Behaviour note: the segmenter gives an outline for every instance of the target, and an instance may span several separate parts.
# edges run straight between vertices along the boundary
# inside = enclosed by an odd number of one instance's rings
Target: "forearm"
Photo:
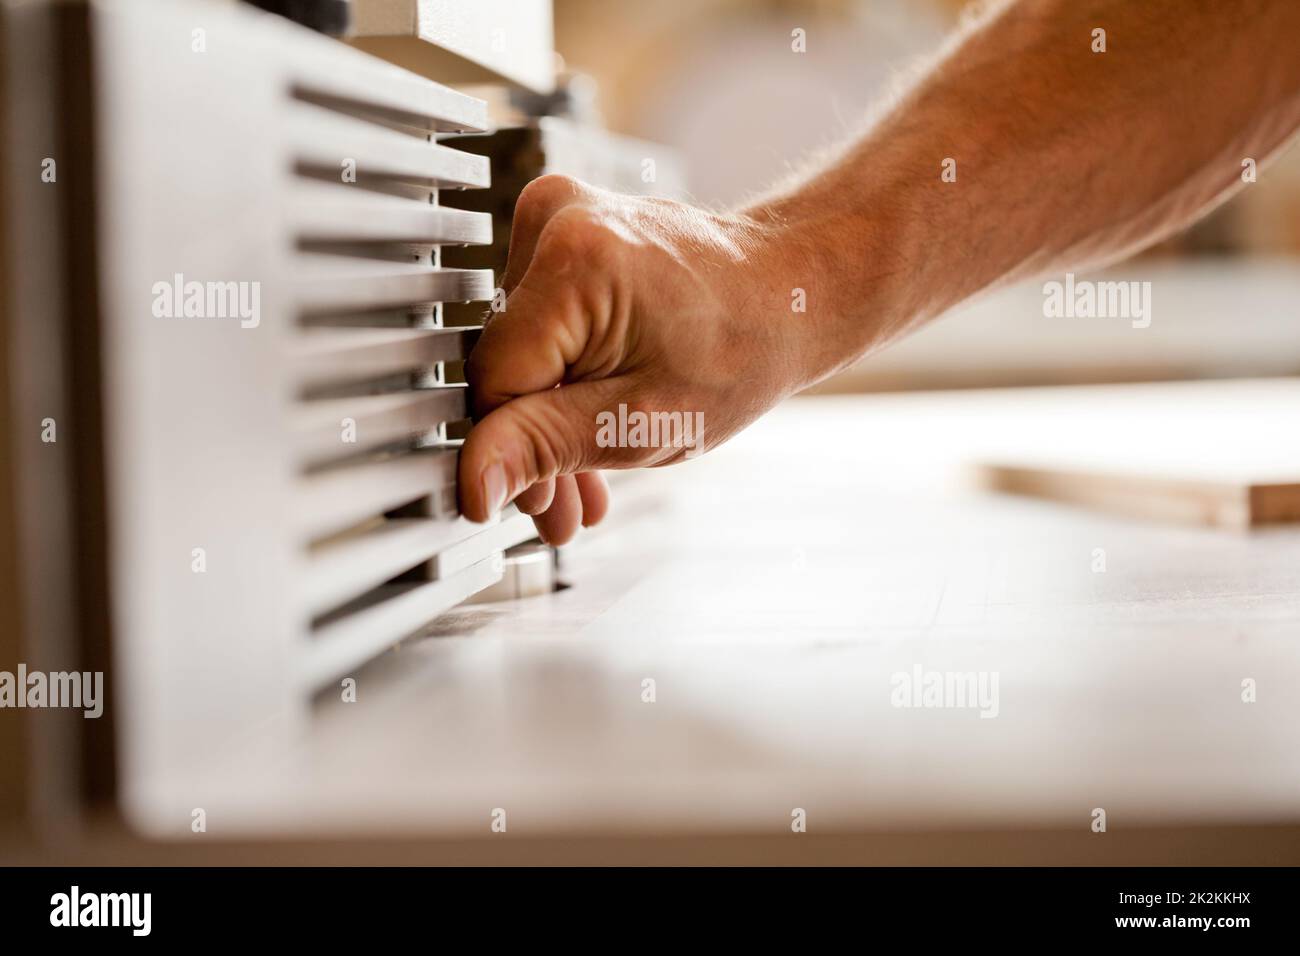
[[[812,351],[808,379],[822,377],[985,288],[1047,271],[1094,264],[1126,255],[1177,230],[1240,185],[1243,159],[1263,160],[1287,142],[1300,123],[1300,4],[1289,0],[1023,0],[1000,4],[921,78],[861,139],[811,180],[747,209],[763,231],[791,249],[788,284],[805,289],[809,310],[829,319]],[[1093,30],[1106,29],[1106,52],[1092,52]]]
[[[1263,163],[1300,125],[1300,3],[1295,0],[1022,0],[1001,5],[939,60],[865,135],[819,173],[741,213],[718,214],[676,202],[615,195],[562,177],[541,177],[519,196],[511,238],[507,308],[488,323],[466,366],[478,421],[461,449],[459,483],[463,513],[482,521],[517,495],[549,541],[566,541],[582,518],[603,513],[604,498],[572,477],[597,469],[667,464],[715,447],[789,395],[985,288],[1045,270],[1081,266],[1120,256],[1179,228],[1240,182],[1243,158]],[[673,441],[609,434],[613,411],[648,419],[678,415]],[[1092,52],[1093,29],[1106,29],[1107,52]],[[955,177],[944,177],[945,160],[955,161]]]

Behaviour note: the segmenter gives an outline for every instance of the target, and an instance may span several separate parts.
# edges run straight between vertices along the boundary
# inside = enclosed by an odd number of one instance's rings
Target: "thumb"
[[[624,386],[618,379],[601,379],[570,384],[514,398],[498,407],[472,427],[463,445],[459,462],[458,483],[461,512],[473,521],[486,521],[532,484],[562,475],[614,466],[621,450],[597,445],[597,417],[602,409],[609,409]]]

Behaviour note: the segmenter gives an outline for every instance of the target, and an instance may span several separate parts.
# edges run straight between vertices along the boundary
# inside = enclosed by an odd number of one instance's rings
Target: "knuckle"
[[[547,174],[531,181],[521,191],[517,201],[516,214],[530,220],[539,217],[544,217],[547,212],[571,200],[578,195],[581,186],[576,179],[562,174]]]
[[[514,417],[514,425],[532,452],[535,473],[528,475],[528,479],[535,481],[554,476],[575,466],[580,452],[571,438],[572,430],[551,403],[543,401],[521,402]]]
[[[621,257],[622,239],[618,232],[607,223],[593,210],[580,206],[570,206],[554,216],[541,238],[550,255],[597,266],[611,266],[616,264]]]

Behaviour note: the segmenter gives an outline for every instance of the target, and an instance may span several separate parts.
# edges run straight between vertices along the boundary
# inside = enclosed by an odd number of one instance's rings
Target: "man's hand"
[[[745,217],[717,215],[674,202],[615,195],[561,176],[546,176],[528,185],[518,200],[505,278],[506,308],[491,318],[469,360],[467,374],[478,422],[465,441],[460,463],[461,509],[470,519],[483,521],[513,499],[522,511],[534,515],[541,537],[552,544],[568,541],[580,526],[598,522],[608,509],[608,489],[597,469],[664,465],[720,444],[807,380],[804,316],[790,311],[790,284],[779,280],[798,251],[789,245],[778,262],[767,236],[771,229]],[[627,413],[674,413],[704,425],[701,447],[675,445],[620,447],[600,438],[602,417],[618,416],[621,404]]]
[[[718,445],[783,398],[987,288],[1034,275],[1114,260],[1180,229],[1243,183],[1243,160],[1263,160],[1282,149],[1300,127],[1300,3],[1291,0],[1003,0],[989,8],[862,137],[808,179],[738,215],[720,215],[665,201],[621,197],[551,175],[528,185],[518,203],[506,277],[507,309],[489,323],[467,366],[478,422],[466,441],[460,463],[461,508],[473,520],[484,520],[513,498],[535,518],[543,538],[558,544],[605,514],[609,493],[594,469],[666,464],[687,456],[683,447],[599,441],[601,416],[653,414],[703,415],[703,450]],[[1102,23],[1113,45],[1096,43]]]

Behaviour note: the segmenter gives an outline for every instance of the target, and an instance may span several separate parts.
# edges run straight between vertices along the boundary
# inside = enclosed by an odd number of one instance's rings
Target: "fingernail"
[[[484,500],[488,509],[489,517],[497,514],[505,505],[507,493],[506,478],[503,466],[500,462],[495,462],[486,469],[483,475],[483,484]]]

